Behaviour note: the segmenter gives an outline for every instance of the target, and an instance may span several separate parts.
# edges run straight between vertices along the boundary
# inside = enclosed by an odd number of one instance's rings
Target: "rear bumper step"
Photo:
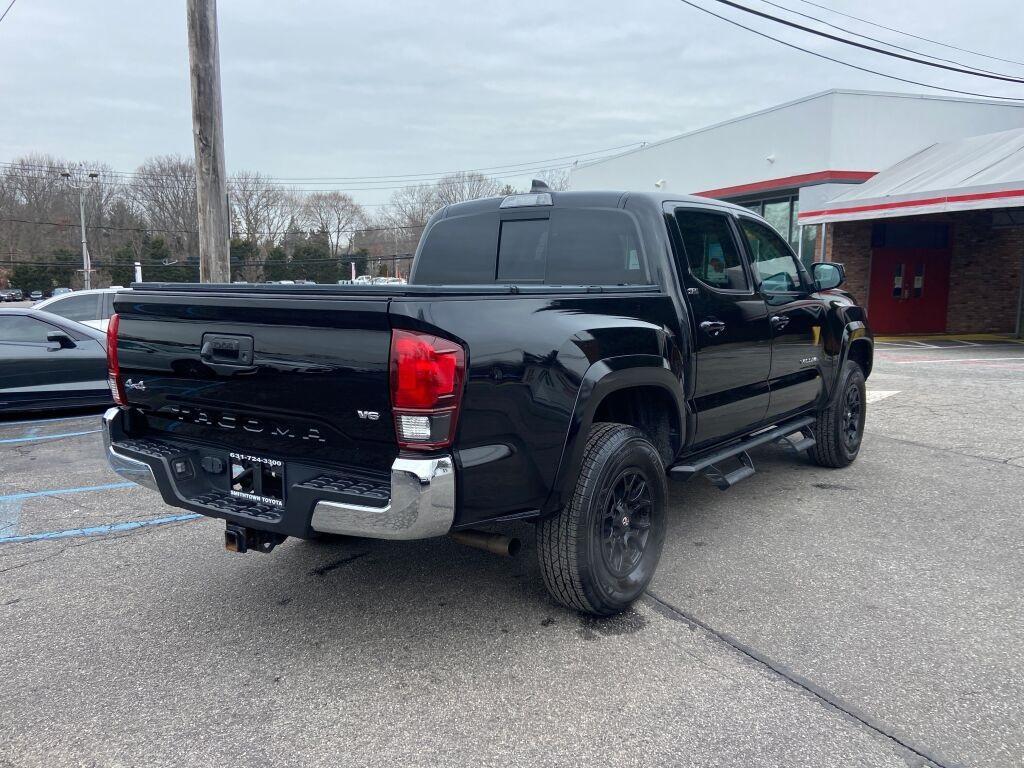
[[[112,469],[126,479],[160,492],[167,503],[238,524],[300,537],[316,532],[384,539],[416,539],[446,535],[453,525],[455,510],[455,466],[450,455],[427,458],[395,458],[388,483],[383,472],[375,476],[307,472],[307,477],[288,486],[285,505],[279,507],[238,498],[204,480],[199,468],[184,481],[175,482],[170,461],[187,457],[195,468],[201,463],[195,448],[154,439],[134,439],[125,435],[122,409],[114,407],[105,412],[102,422],[107,458]]]

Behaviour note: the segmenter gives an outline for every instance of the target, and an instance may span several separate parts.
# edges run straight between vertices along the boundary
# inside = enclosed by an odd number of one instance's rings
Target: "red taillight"
[[[124,387],[121,380],[118,356],[118,341],[119,315],[115,313],[110,316],[107,328],[107,342],[106,346],[108,370],[108,385],[115,404],[120,405],[127,405]]]
[[[454,436],[465,373],[465,351],[456,343],[433,335],[393,329],[390,358],[391,399],[398,442],[401,448],[425,450],[450,446]]]

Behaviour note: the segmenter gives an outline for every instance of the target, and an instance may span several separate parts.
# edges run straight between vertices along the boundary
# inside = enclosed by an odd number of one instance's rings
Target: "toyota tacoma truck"
[[[865,417],[865,380],[872,371],[873,341],[863,309],[842,289],[843,266],[816,262],[808,272],[786,242],[762,218],[739,206],[697,197],[649,193],[552,192],[538,184],[531,193],[448,205],[428,220],[405,285],[136,284],[116,297],[108,331],[109,383],[117,405],[102,417],[108,461],[122,476],[158,490],[165,503],[225,521],[228,550],[268,552],[287,537],[314,539],[331,535],[411,540],[448,535],[471,544],[507,551],[512,542],[494,528],[513,521],[532,521],[543,580],[556,601],[584,613],[610,616],[638,599],[655,572],[666,536],[666,480],[702,475],[724,490],[755,472],[749,450],[776,441],[828,468],[849,466],[859,453]]]

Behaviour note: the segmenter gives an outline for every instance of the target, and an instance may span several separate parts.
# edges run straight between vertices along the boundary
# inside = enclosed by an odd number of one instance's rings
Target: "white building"
[[[908,156],[935,143],[1024,126],[1024,105],[977,99],[844,90],[831,90],[693,131],[609,158],[580,165],[571,172],[571,189],[667,190],[725,199],[747,205],[761,212],[793,245],[807,262],[824,249],[820,226],[805,226],[802,238],[796,222],[799,209],[811,210],[844,191],[843,185],[860,183]]]

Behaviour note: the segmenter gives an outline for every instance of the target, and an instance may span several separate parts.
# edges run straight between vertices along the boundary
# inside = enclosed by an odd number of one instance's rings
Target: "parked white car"
[[[34,308],[78,322],[105,332],[113,311],[113,298],[115,293],[123,288],[119,286],[113,286],[109,288],[64,293],[35,304]]]

